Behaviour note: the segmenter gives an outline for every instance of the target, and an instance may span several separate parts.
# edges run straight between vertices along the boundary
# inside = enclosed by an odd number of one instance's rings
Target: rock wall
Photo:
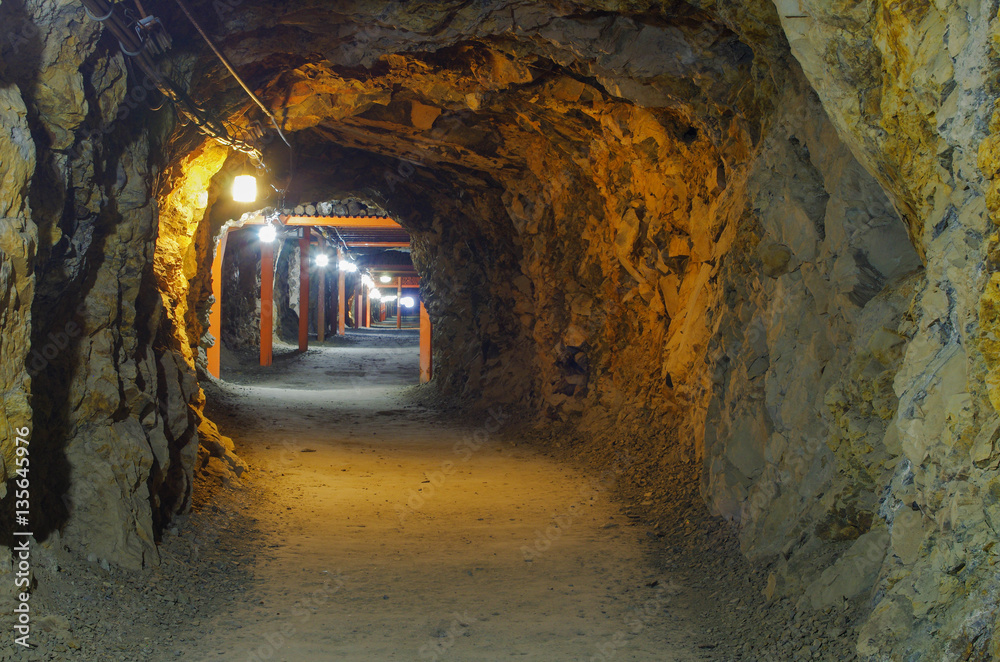
[[[4,43],[6,96],[21,118],[3,132],[19,142],[19,150],[9,155],[13,176],[34,170],[26,201],[16,200],[21,185],[15,184],[10,210],[27,218],[19,229],[4,222],[8,247],[16,236],[29,247],[32,227],[38,227],[38,243],[33,255],[21,249],[18,272],[34,272],[34,289],[18,286],[27,295],[20,305],[31,306],[31,326],[20,326],[16,317],[4,318],[5,337],[19,343],[19,349],[4,355],[5,366],[23,357],[34,379],[18,384],[19,399],[31,400],[32,418],[16,424],[32,426],[32,483],[54,488],[35,492],[33,526],[40,540],[61,533],[66,543],[93,555],[137,566],[154,554],[151,499],[161,495],[144,479],[155,471],[153,448],[163,425],[156,422],[157,390],[134,388],[140,380],[155,386],[160,369],[149,347],[154,328],[136,321],[155,323],[159,310],[142,294],[155,238],[155,214],[148,187],[156,164],[150,159],[149,135],[137,122],[128,98],[121,56],[97,46],[98,28],[85,22],[81,8],[69,2],[30,2],[20,6],[5,4],[5,23],[19,26],[19,38]],[[20,94],[24,105],[13,101]]]
[[[913,329],[909,313],[915,290],[923,281],[921,264],[903,225],[882,190],[841,143],[812,93],[789,92],[747,180],[746,203],[753,220],[744,226],[723,270],[713,337],[708,355],[712,383],[705,421],[703,491],[713,510],[740,523],[744,551],[753,558],[776,559],[777,589],[820,609],[869,590],[885,552],[887,536],[879,514],[884,491],[899,460],[899,442],[887,431],[898,406],[892,384]],[[861,567],[837,567],[837,575],[817,576],[837,554],[846,553],[851,544],[866,546],[877,537],[883,548],[869,551]],[[839,583],[849,574],[854,584]]]
[[[15,430],[31,424],[32,412],[29,397],[30,389],[29,356],[32,327],[31,314],[35,286],[34,259],[38,240],[37,227],[32,219],[28,196],[29,183],[35,167],[35,145],[31,139],[27,118],[27,109],[18,88],[8,82],[9,72],[0,70],[0,79],[3,83],[0,95],[0,124],[6,129],[0,136],[0,180],[5,184],[0,190],[0,296],[3,302],[4,333],[0,337],[0,356],[4,357],[0,367],[0,384],[4,405],[1,412],[0,439],[0,499],[7,495],[7,480],[13,475],[15,467],[14,440],[17,436]]]
[[[179,315],[184,316],[190,267],[189,242],[199,219],[192,215],[191,189],[176,192],[182,198],[156,200],[155,183],[163,171],[163,146],[171,127],[167,116],[149,111],[147,90],[127,69],[115,43],[99,40],[100,30],[77,3],[59,0],[0,4],[0,16],[9,28],[2,43],[3,174],[0,275],[6,310],[0,323],[3,332],[4,428],[0,490],[6,520],[13,506],[6,489],[11,473],[11,427],[31,426],[32,527],[40,543],[64,546],[91,559],[134,567],[157,562],[156,539],[161,525],[188,506],[201,426],[210,439],[213,427],[199,416],[202,397]]]
[[[249,228],[235,232],[231,231],[227,241],[226,254],[223,266],[223,289],[225,293],[222,305],[222,341],[225,347],[246,351],[258,349],[260,345],[260,249],[255,234]]]
[[[294,129],[347,148],[366,191],[410,228],[439,342],[438,386],[482,404],[501,401],[534,407],[542,424],[574,431],[593,455],[630,454],[636,476],[665,495],[678,466],[698,465],[696,481],[709,508],[739,525],[745,554],[773,568],[772,591],[793,596],[806,609],[868,599],[874,611],[858,647],[866,655],[896,659],[921,650],[945,658],[976,658],[995,646],[991,535],[995,537],[996,414],[986,385],[998,381],[992,327],[998,318],[987,208],[998,198],[987,183],[998,169],[989,121],[995,93],[987,73],[996,16],[966,4],[829,7],[820,3],[663,4],[594,1],[559,5],[457,4],[420,12],[355,3],[339,8],[336,48],[285,24],[255,49],[247,43],[272,16],[250,5],[239,17],[219,15],[220,26]],[[334,20],[319,4],[296,7],[295,21]],[[193,85],[208,97],[228,89],[208,72]],[[270,73],[262,54],[280,52],[295,65]],[[332,53],[332,61],[311,61],[313,51]]]
[[[990,179],[996,172],[987,137],[998,88],[991,74],[997,30],[996,7],[962,2],[890,6],[862,5],[833,14],[821,3],[802,2],[803,19],[781,18],[793,52],[852,152],[881,183],[908,226],[915,245],[927,263],[926,280],[917,289],[907,347],[893,384],[899,403],[890,425],[900,449],[895,477],[883,499],[883,516],[891,533],[892,552],[879,572],[880,598],[858,649],[863,653],[977,658],[1000,654],[1000,640],[996,628],[996,527],[997,411],[986,386],[995,364],[990,344],[996,321],[989,308],[995,264],[988,261],[988,252],[996,243],[996,228],[989,222]]]
[[[499,403],[532,412],[539,427],[567,432],[594,458],[628,455],[632,479],[663,506],[678,475],[718,514],[738,526],[745,554],[773,570],[771,589],[810,609],[866,600],[872,612],[857,649],[873,659],[1000,657],[994,544],[1000,523],[1000,398],[999,113],[994,79],[996,10],[966,2],[830,5],[815,0],[729,3],[616,2],[399,4],[296,2],[275,26],[275,8],[247,0],[236,13],[217,8],[211,27],[297,139],[300,162],[292,197],[300,201],[355,197],[383,206],[409,230],[436,334],[436,383],[442,394],[484,407]],[[194,466],[214,454],[241,470],[230,443],[201,415],[202,397],[195,375],[206,348],[212,254],[222,226],[244,213],[220,196],[238,162],[140,103],[120,55],[69,0],[0,3],[0,17],[22,37],[3,44],[0,101],[0,274],[4,424],[0,469],[9,478],[11,428],[33,421],[39,480],[58,486],[38,506],[49,518],[41,532],[94,557],[133,566],[154,560],[157,526],[187,506]],[[237,232],[231,238],[223,338],[232,347],[256,348],[258,254]],[[165,64],[216,112],[241,119],[247,110],[233,81],[182,31]],[[316,24],[338,25],[338,31],[304,31]]]

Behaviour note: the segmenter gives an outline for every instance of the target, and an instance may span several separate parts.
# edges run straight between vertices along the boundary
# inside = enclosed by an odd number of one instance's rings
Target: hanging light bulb
[[[415,303],[414,298],[407,296],[405,296],[400,299],[400,304],[405,307],[412,307]]]
[[[341,271],[349,272],[353,272],[357,271],[357,266],[352,262],[345,260],[341,260],[338,266]]]
[[[262,226],[259,232],[259,237],[262,242],[267,243],[271,243],[275,240],[277,232],[275,226],[268,222],[266,225]]]
[[[388,303],[395,301],[397,297],[397,295],[389,295],[384,297],[383,296],[382,300]]]
[[[382,297],[381,292],[377,289],[374,288],[370,290],[369,295],[372,300],[380,300]]]
[[[257,189],[256,178],[251,175],[239,175],[234,178],[232,192],[234,202],[250,203],[255,202],[257,197]]]
[[[322,267],[326,267],[329,263],[329,257],[325,254],[321,253],[316,256],[315,261],[317,266]]]
[[[375,287],[375,283],[369,275],[365,274],[362,278],[363,284],[370,289],[372,289]]]
[[[388,275],[381,275],[379,279],[381,283],[386,284],[391,282],[392,281],[392,277]]]

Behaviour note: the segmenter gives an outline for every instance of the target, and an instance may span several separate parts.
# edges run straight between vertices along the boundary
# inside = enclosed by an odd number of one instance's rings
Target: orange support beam
[[[270,366],[272,362],[273,310],[273,286],[274,268],[273,259],[274,255],[273,248],[273,243],[261,242],[261,301],[260,324],[260,366]]]
[[[304,352],[308,349],[309,296],[309,262],[310,228],[305,226],[302,230],[302,235],[299,240],[300,276],[299,321],[299,351]]]
[[[215,341],[213,345],[207,349],[208,373],[219,379],[221,372],[221,345],[222,295],[222,273],[224,257],[228,238],[228,227],[219,238],[212,264],[212,292],[214,300],[209,317],[209,330]]]
[[[375,247],[388,248],[405,248],[410,246],[410,242],[380,241],[347,241],[346,244],[349,248],[371,248]]]
[[[346,282],[345,284],[346,275],[344,271],[340,269],[339,264],[343,259],[343,252],[339,247],[337,251],[338,267],[338,336],[345,336],[346,318],[346,303],[345,299],[346,289]]]
[[[419,305],[420,332],[420,340],[419,344],[420,350],[419,358],[420,372],[420,383],[426,383],[432,380],[432,332],[431,321],[422,300]]]

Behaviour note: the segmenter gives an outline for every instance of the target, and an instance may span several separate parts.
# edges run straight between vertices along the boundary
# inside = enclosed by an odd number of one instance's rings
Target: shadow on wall
[[[105,258],[104,240],[95,239],[90,229],[84,255],[75,255],[78,268],[74,275],[82,279],[63,283],[64,273],[53,274],[46,271],[47,265],[69,261],[67,253],[81,248],[63,243],[54,247],[48,261],[37,269],[39,286],[32,308],[32,347],[25,365],[32,381],[33,414],[29,474],[31,485],[45,485],[46,489],[31,490],[31,529],[36,540],[45,541],[68,522],[72,511],[71,492],[73,473],[67,449],[70,440],[83,432],[69,417],[75,405],[73,387],[81,379],[86,380],[87,365],[80,351],[83,338],[87,335],[88,301]],[[0,544],[7,545],[13,514],[13,500],[9,500],[2,514]],[[121,220],[116,211],[106,212],[104,218]]]
[[[256,350],[260,343],[260,248],[256,233],[253,226],[230,231],[223,267],[222,341],[226,347],[236,350]]]
[[[39,29],[25,14],[23,2],[16,0],[0,3],[0,23],[4,28],[0,44],[0,90],[17,86],[23,90],[37,72],[43,47]],[[33,304],[31,313],[34,321],[32,344],[37,349],[27,356],[25,370],[33,377],[46,369],[76,341],[78,330],[74,329],[72,334],[58,335],[52,347],[42,347],[39,343],[38,319]],[[13,497],[16,477],[7,481],[6,488],[7,497],[0,506],[0,546],[9,547],[13,545],[15,506]],[[45,437],[35,434],[39,424],[45,424],[37,415],[36,403],[35,420],[31,421],[31,441],[35,448],[45,447]],[[65,520],[65,508],[60,499],[54,518],[56,522]],[[20,428],[27,425],[28,421],[9,421],[10,428]],[[16,297],[14,290],[17,283],[11,282],[9,296]],[[13,472],[16,468],[10,465],[6,470]],[[60,453],[62,449],[55,449],[56,454]],[[15,87],[15,95],[20,96]],[[35,463],[36,458],[29,458]],[[10,441],[4,438],[3,443]]]
[[[44,45],[39,27],[26,15],[23,0],[4,0],[0,5],[0,25],[4,26],[3,37],[0,43],[0,82],[10,81],[16,83],[24,90],[37,73],[41,62]]]
[[[299,314],[298,310],[300,285],[299,280],[298,238],[287,238],[276,245],[274,292],[274,302],[277,313],[275,320],[275,331],[277,336],[286,342],[293,343],[297,342],[298,336]],[[310,292],[309,299],[311,306],[315,307],[317,284],[311,282],[315,279],[309,278]],[[308,319],[311,332],[315,333],[316,315],[312,314]]]

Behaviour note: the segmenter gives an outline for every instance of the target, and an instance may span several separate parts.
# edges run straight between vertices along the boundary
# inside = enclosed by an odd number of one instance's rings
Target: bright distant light
[[[371,288],[369,295],[371,299],[376,300],[380,300],[382,297],[381,293],[378,289],[374,288],[372,290]]]
[[[347,272],[353,272],[357,271],[357,266],[352,262],[345,260],[341,260],[339,263],[339,270]]]
[[[322,267],[326,267],[329,263],[329,257],[325,254],[321,253],[316,256],[315,261],[317,266]]]
[[[370,289],[373,289],[375,286],[375,284],[371,277],[366,274],[362,278],[363,284]]]
[[[410,307],[414,306],[415,302],[413,298],[408,296],[400,298],[400,304],[405,307]]]
[[[269,223],[259,229],[259,237],[262,242],[267,243],[271,243],[275,240],[277,232],[275,227]]]
[[[397,297],[397,295],[389,295],[382,298],[384,302],[390,303],[395,301]]]
[[[257,191],[256,178],[251,175],[239,175],[234,178],[232,192],[233,200],[236,202],[251,203],[256,201]]]
[[[386,284],[391,282],[392,281],[392,277],[388,275],[381,275],[379,279],[381,283],[382,283]]]

